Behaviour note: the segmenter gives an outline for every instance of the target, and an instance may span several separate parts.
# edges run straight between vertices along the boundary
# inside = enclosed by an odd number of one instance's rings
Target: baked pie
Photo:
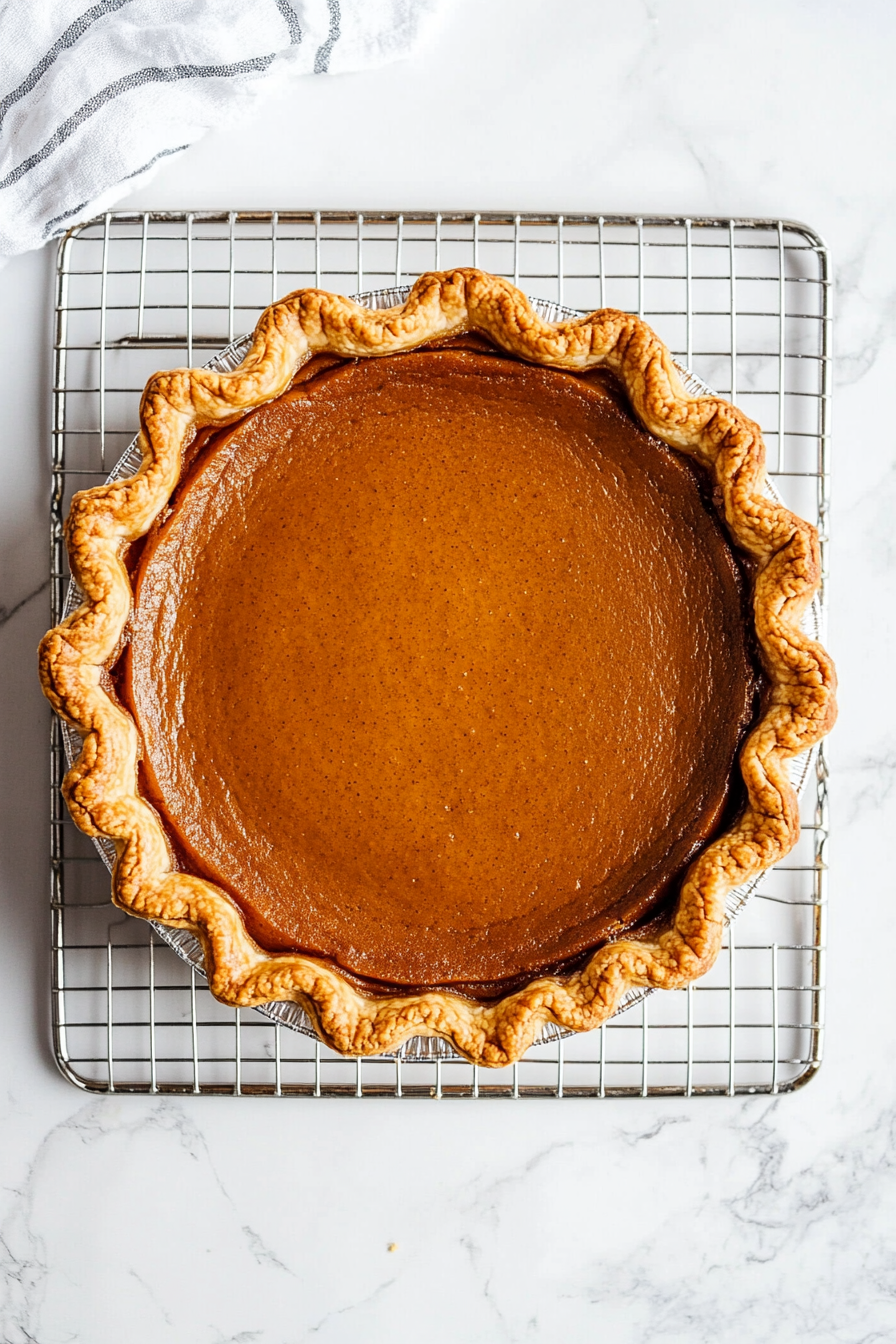
[[[799,625],[819,581],[817,534],[764,490],[764,448],[758,427],[720,397],[688,395],[668,350],[639,318],[612,309],[551,325],[508,282],[473,269],[421,276],[403,306],[377,311],[316,289],[299,290],[263,313],[247,356],[233,374],[195,368],[155,374],[141,400],[141,471],[74,497],[67,530],[72,569],[85,603],[42,641],[41,679],[52,704],[83,736],[83,751],[64,782],[72,817],[85,832],[115,842],[114,901],[129,912],[194,932],[202,943],[212,993],[233,1006],[293,999],[308,1011],[325,1043],[356,1056],[392,1050],[410,1035],[441,1036],[470,1061],[498,1067],[518,1058],[546,1024],[586,1031],[606,1020],[633,986],[677,988],[707,971],[720,947],[727,893],[778,861],[796,843],[799,821],[787,763],[828,731],[835,717],[832,662]]]

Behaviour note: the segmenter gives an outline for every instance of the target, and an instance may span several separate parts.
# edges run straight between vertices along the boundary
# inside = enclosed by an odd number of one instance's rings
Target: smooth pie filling
[[[230,892],[260,946],[319,954],[366,981],[403,986],[453,985],[478,995],[565,966],[654,911],[723,818],[740,738],[753,712],[756,679],[748,648],[741,572],[695,467],[641,430],[600,377],[567,375],[499,356],[473,344],[354,362],[312,360],[289,393],[205,440],[138,561],[131,642],[119,685],[143,738],[142,787],[163,818],[179,863]]]

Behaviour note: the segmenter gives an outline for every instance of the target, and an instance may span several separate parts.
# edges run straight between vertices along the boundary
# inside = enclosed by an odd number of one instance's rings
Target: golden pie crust
[[[74,821],[87,835],[110,838],[116,848],[112,900],[130,913],[194,932],[203,946],[210,989],[222,1002],[241,1007],[288,999],[303,1005],[326,1044],[351,1055],[381,1054],[413,1035],[440,1036],[472,1062],[498,1068],[518,1059],[548,1022],[577,1032],[593,1029],[609,1018],[632,987],[679,988],[708,971],[718,953],[724,928],[726,895],[787,855],[799,836],[798,804],[788,773],[788,760],[818,742],[835,722],[835,673],[828,654],[799,627],[820,578],[817,531],[765,493],[764,446],[759,429],[744,413],[717,396],[689,396],[666,347],[638,317],[611,309],[556,324],[542,320],[512,284],[471,268],[421,276],[402,306],[373,312],[348,299],[313,289],[299,290],[266,310],[258,324],[251,349],[235,372],[187,368],[154,375],[140,402],[142,467],[135,476],[76,494],[66,527],[72,571],[86,601],[44,638],[40,648],[41,685],[56,710],[83,735],[82,751],[62,786]],[[235,901],[211,882],[175,869],[162,822],[138,790],[139,733],[113,695],[106,671],[121,649],[134,597],[122,554],[161,515],[180,479],[184,451],[200,428],[228,423],[285,392],[299,367],[317,353],[351,358],[390,355],[466,332],[476,332],[520,360],[577,373],[603,366],[619,380],[645,430],[703,465],[714,478],[730,538],[753,561],[755,636],[768,686],[762,709],[739,754],[747,802],[738,820],[705,848],[687,870],[669,928],[632,933],[596,950],[581,970],[563,977],[543,975],[495,1002],[477,1002],[442,989],[370,997],[348,982],[331,963],[298,953],[267,953],[251,939]]]

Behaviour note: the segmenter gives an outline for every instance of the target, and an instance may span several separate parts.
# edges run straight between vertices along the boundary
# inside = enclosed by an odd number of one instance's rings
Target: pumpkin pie
[[[518,1058],[547,1022],[578,1031],[600,1025],[632,987],[679,987],[708,970],[720,947],[726,895],[789,852],[799,832],[787,761],[822,737],[834,720],[832,663],[799,624],[819,582],[817,534],[764,491],[764,450],[758,427],[720,397],[687,395],[667,349],[639,318],[611,310],[551,325],[508,282],[472,269],[422,276],[402,306],[376,312],[320,290],[300,290],[265,311],[245,360],[232,374],[192,369],[155,374],[141,401],[141,472],[74,497],[67,531],[73,571],[86,602],[42,641],[41,674],[49,699],[85,738],[64,790],[76,823],[116,844],[113,900],[132,913],[197,933],[214,994],[233,1005],[292,999],[307,1009],[324,1041],[349,1054],[381,1053],[412,1035],[439,1035],[470,1060],[497,1067]]]

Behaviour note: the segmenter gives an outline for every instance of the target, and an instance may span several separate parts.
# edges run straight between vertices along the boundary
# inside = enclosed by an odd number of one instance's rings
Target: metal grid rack
[[[826,573],[831,379],[829,261],[823,242],[806,226],[778,220],[514,214],[285,212],[112,212],[68,232],[59,246],[55,320],[51,561],[53,620],[60,618],[69,578],[61,529],[72,492],[103,480],[135,435],[139,392],[155,369],[200,362],[252,327],[264,305],[309,283],[344,293],[408,284],[423,270],[473,264],[510,278],[530,295],[585,311],[608,305],[639,313],[656,329],[682,364],[758,420],[767,439],[770,477],[789,505],[819,526]],[[596,1032],[538,1044],[513,1068],[486,1071],[412,1041],[396,1056],[351,1061],[257,1011],[227,1009],[212,998],[201,976],[162,942],[153,927],[110,906],[107,873],[94,846],[72,826],[58,790],[65,766],[61,729],[53,722],[51,746],[51,855],[53,1045],[60,1069],[71,1082],[89,1091],[297,1096],[580,1097],[773,1093],[795,1089],[812,1077],[822,1060],[828,782],[823,752],[818,752],[802,799],[803,835],[794,853],[767,876],[727,937],[716,967],[695,986],[641,998]]]

